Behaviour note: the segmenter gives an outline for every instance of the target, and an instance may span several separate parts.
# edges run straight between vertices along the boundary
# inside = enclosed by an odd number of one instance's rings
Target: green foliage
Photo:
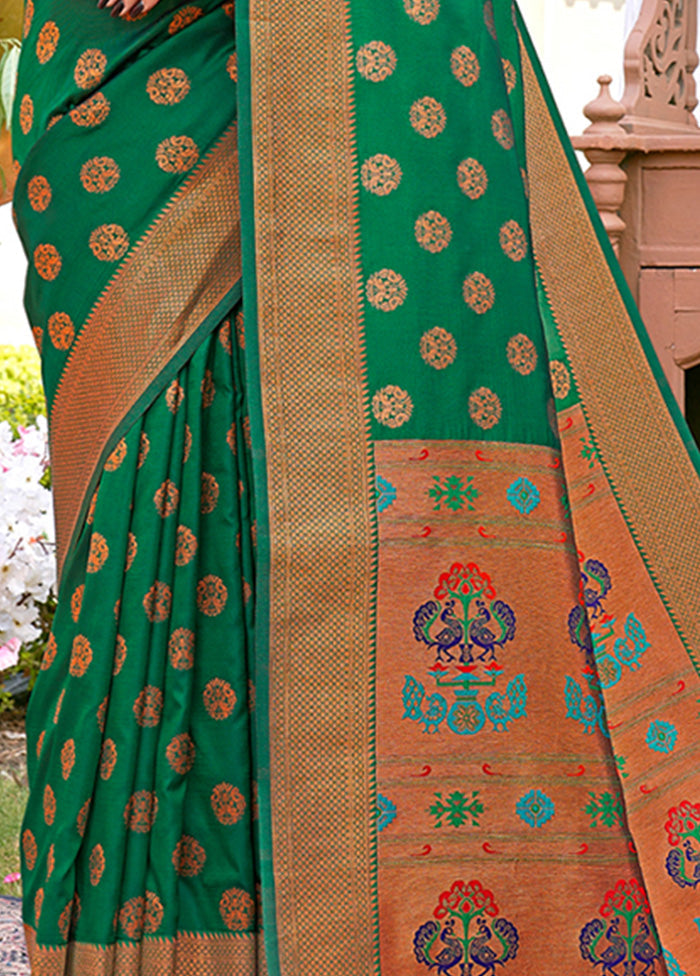
[[[30,346],[0,346],[0,421],[9,421],[15,435],[19,426],[26,426],[34,423],[38,415],[46,415],[46,406],[41,383],[40,362],[37,352]]]
[[[45,652],[55,613],[57,602],[52,590],[45,602],[35,602],[37,613],[36,622],[39,626],[36,637],[31,641],[23,644],[20,650],[18,664],[8,669],[2,673],[5,680],[13,675],[24,675],[28,681],[28,692],[32,689],[38,675],[42,659]],[[15,697],[0,687],[0,714],[17,710],[22,704]]]
[[[22,819],[28,796],[28,790],[19,779],[2,773],[0,777],[0,809],[2,813],[0,820],[0,895],[18,895],[22,892],[19,883],[4,885],[1,879],[20,870],[20,861],[18,841]]]

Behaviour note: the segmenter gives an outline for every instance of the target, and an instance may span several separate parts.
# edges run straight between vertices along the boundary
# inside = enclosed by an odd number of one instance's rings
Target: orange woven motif
[[[195,641],[194,633],[190,630],[185,628],[178,628],[171,634],[168,645],[168,650],[170,662],[173,667],[178,670],[186,670],[192,667],[194,662],[194,656],[193,652]]]
[[[128,801],[124,811],[124,820],[127,828],[137,833],[146,833],[150,831],[157,815],[158,807],[158,801],[155,793],[144,790],[133,794]]]
[[[19,113],[19,123],[23,134],[27,135],[31,129],[33,124],[34,108],[33,102],[29,94],[25,94],[21,99]]]
[[[192,444],[192,433],[188,424],[186,424],[184,434],[183,457],[183,464],[186,463],[190,455]]]
[[[48,321],[48,330],[52,343],[57,350],[67,350],[72,343],[75,336],[75,331],[73,323],[70,317],[67,313],[57,312],[51,315]]]
[[[237,823],[245,813],[246,803],[244,796],[238,788],[231,784],[224,782],[215,786],[211,794],[211,803],[212,809],[218,821],[225,825],[231,825]]]
[[[106,721],[107,710],[109,702],[109,696],[106,695],[98,707],[96,715],[97,724],[100,732],[104,732]]]
[[[125,571],[129,570],[133,564],[138,552],[138,543],[134,533],[130,531],[127,538],[127,549],[125,559]]]
[[[67,940],[78,921],[81,913],[81,904],[79,896],[75,894],[72,899],[68,902],[59,916],[58,925],[59,931],[63,939]]]
[[[75,764],[76,756],[75,742],[72,738],[65,741],[61,750],[61,764],[62,776],[64,780],[68,780]]]
[[[407,294],[407,287],[404,279],[399,273],[391,269],[383,269],[371,275],[367,280],[366,291],[367,298],[371,305],[380,311],[389,312],[394,310],[403,304]]]
[[[168,27],[168,31],[172,35],[183,29],[196,20],[201,16],[203,12],[201,8],[194,6],[186,6],[179,10],[172,19]]]
[[[54,713],[53,719],[53,723],[56,724],[58,723],[62,707],[63,702],[65,695],[65,687],[59,695]]]
[[[237,452],[237,444],[236,425],[234,421],[229,428],[226,435],[226,441],[231,451],[235,455]]]
[[[217,677],[210,680],[203,691],[203,699],[204,705],[210,717],[216,720],[223,720],[229,717],[233,713],[237,700],[235,692],[229,682]]]
[[[507,92],[510,94],[514,89],[517,83],[517,73],[515,68],[509,60],[504,58],[502,61],[502,65]]]
[[[528,375],[533,372],[536,367],[538,358],[534,343],[525,334],[519,333],[509,339],[506,351],[509,364],[514,370],[522,375]]]
[[[98,92],[71,110],[69,114],[71,119],[77,126],[84,127],[94,127],[98,126],[104,122],[108,116],[111,108],[110,103],[103,93]]]
[[[252,927],[255,917],[255,905],[251,896],[243,889],[232,887],[222,894],[219,904],[219,909],[223,922],[230,930],[243,931]]]
[[[36,754],[37,758],[40,758],[44,740],[45,735],[45,731],[43,729],[37,738],[36,749]]]
[[[79,834],[82,838],[84,836],[91,804],[91,798],[89,797],[81,807],[76,820],[76,827]]]
[[[375,40],[368,43],[359,48],[356,58],[356,67],[361,76],[367,80],[375,83],[383,81],[391,75],[396,68],[397,60],[396,55],[391,46],[381,41]]]
[[[372,411],[378,422],[387,427],[394,428],[401,426],[409,420],[413,411],[413,404],[408,392],[395,385],[388,385],[377,391],[372,398]]]
[[[245,337],[244,314],[241,309],[236,316],[235,321],[236,335],[238,344],[241,349],[245,349]]]
[[[80,173],[81,183],[86,192],[100,194],[108,192],[116,186],[120,177],[120,169],[114,158],[107,156],[97,156],[86,161],[81,168]]]
[[[175,554],[175,564],[180,567],[188,564],[195,556],[198,546],[197,538],[189,528],[183,525],[178,525]]]
[[[510,220],[501,227],[499,234],[499,243],[505,255],[516,263],[524,259],[528,251],[528,246],[527,237],[524,231],[515,220]]]
[[[103,224],[94,229],[90,234],[89,246],[93,254],[98,260],[111,262],[120,260],[126,253],[129,247],[129,238],[123,227],[117,224]]]
[[[157,105],[171,105],[179,103],[186,97],[190,90],[190,81],[185,71],[179,68],[164,68],[150,75],[147,82],[146,90],[151,100]]]
[[[567,366],[561,361],[554,360],[550,362],[550,375],[554,397],[557,399],[564,399],[568,396],[571,386],[571,378]]]
[[[86,569],[88,573],[95,573],[99,571],[105,563],[109,555],[109,547],[107,541],[101,533],[94,531],[91,537]]]
[[[22,849],[26,866],[29,871],[33,870],[35,866],[38,852],[36,841],[34,835],[30,829],[25,829],[22,835]]]
[[[492,116],[491,123],[494,136],[498,142],[504,149],[509,150],[513,148],[514,144],[514,137],[512,123],[506,111],[501,109],[496,111]]]
[[[399,186],[402,176],[402,170],[396,159],[386,154],[378,153],[363,162],[360,173],[363,186],[367,191],[379,196],[386,196]]]
[[[430,366],[439,370],[446,368],[454,362],[457,352],[457,346],[453,335],[444,329],[436,326],[424,333],[420,342],[420,350],[423,360]]]
[[[457,178],[458,184],[463,193],[471,199],[475,200],[481,197],[485,193],[488,186],[488,178],[487,173],[483,165],[473,158],[467,158],[460,163],[457,170]]]
[[[60,31],[54,21],[47,21],[42,27],[38,35],[36,46],[36,52],[37,58],[40,64],[46,64],[54,55],[60,36]]]
[[[70,674],[75,677],[81,677],[85,675],[93,659],[93,651],[89,640],[83,635],[79,634],[74,637],[72,644],[69,668]]]
[[[100,775],[103,780],[109,780],[115,768],[118,757],[117,746],[111,738],[105,740],[101,748],[100,763]]]
[[[51,666],[55,658],[57,649],[57,642],[54,634],[52,631],[49,636],[45,650],[42,659],[40,667],[41,670],[48,670]]]
[[[217,505],[219,496],[219,486],[215,477],[211,474],[202,472],[201,479],[200,511],[203,515],[212,513],[215,509]]]
[[[192,836],[183,835],[172,854],[172,863],[178,875],[185,877],[194,877],[201,873],[206,861],[206,852],[202,845]]]
[[[44,897],[44,888],[39,888],[36,893],[34,900],[34,915],[35,925],[38,927],[41,915]]]
[[[182,173],[191,169],[197,162],[199,158],[199,150],[193,139],[185,135],[168,137],[157,146],[155,159],[158,165],[163,171],[170,173]]]
[[[415,237],[418,244],[424,249],[432,253],[438,253],[446,248],[451,241],[452,231],[448,220],[437,211],[431,210],[418,217],[414,226]]]
[[[493,39],[497,41],[497,35],[495,25],[495,20],[493,4],[492,0],[487,0],[484,4],[484,21],[488,31]]]
[[[30,204],[33,209],[38,212],[44,212],[48,207],[52,198],[52,191],[48,180],[44,176],[38,175],[31,178],[27,185],[27,193]]]
[[[221,344],[225,351],[230,354],[232,353],[231,330],[231,324],[229,319],[223,322],[218,331],[218,337]]]
[[[480,66],[479,61],[476,55],[471,49],[463,45],[454,49],[451,56],[450,64],[452,73],[459,82],[466,87],[470,87],[478,81],[480,74]]]
[[[409,117],[411,125],[416,132],[426,138],[434,138],[444,130],[446,123],[446,115],[442,104],[432,97],[425,96],[412,103]]]
[[[492,283],[489,278],[479,272],[474,272],[465,279],[463,286],[463,290],[464,300],[476,314],[482,315],[492,308],[495,300],[495,291]]]
[[[46,879],[48,880],[53,872],[55,865],[55,845],[56,844],[52,843],[49,848],[47,855],[46,864]]]
[[[33,0],[27,0],[25,7],[23,25],[23,38],[26,38],[31,28],[34,12],[34,5]]]
[[[44,280],[49,281],[54,280],[60,272],[62,264],[61,256],[55,246],[50,244],[40,244],[35,249],[33,255],[34,265],[37,272]]]
[[[206,409],[206,408],[210,407],[213,402],[216,390],[211,370],[207,368],[201,384],[202,403],[202,407]]]
[[[500,420],[502,411],[500,400],[494,392],[485,387],[480,387],[469,396],[469,413],[472,420],[482,429],[490,429],[497,425]]]
[[[179,500],[179,490],[169,478],[161,484],[155,493],[153,500],[158,514],[164,519],[176,511]]]
[[[177,411],[184,398],[184,391],[180,383],[176,379],[171,382],[166,391],[165,397],[167,407],[173,414]]]
[[[237,82],[238,77],[237,55],[235,52],[227,58],[226,67],[227,72],[232,81]]]
[[[152,934],[156,932],[162,923],[164,913],[164,909],[161,901],[154,891],[147,890],[143,921],[143,929],[145,934]]]
[[[47,826],[51,826],[54,822],[56,810],[56,800],[54,792],[51,786],[47,784],[44,789],[43,798],[43,807],[44,819]]]
[[[172,738],[166,749],[166,757],[172,769],[180,775],[185,775],[191,770],[194,764],[196,755],[194,743],[191,737],[188,733],[182,733]]]
[[[101,880],[106,864],[104,850],[101,844],[96,844],[91,851],[89,859],[90,881],[93,886],[97,886]]]
[[[117,676],[120,672],[126,659],[127,653],[127,645],[123,636],[118,634],[115,641],[115,647],[113,663],[113,676]]]
[[[404,7],[406,12],[413,20],[422,25],[427,25],[433,22],[437,17],[440,11],[440,0],[404,0]]]
[[[43,344],[43,332],[40,326],[34,326],[31,331],[34,339],[37,350],[41,356]]]
[[[228,593],[227,589],[221,578],[213,574],[209,574],[200,580],[197,585],[197,604],[199,611],[208,616],[216,616],[223,611],[227,601]]]
[[[143,933],[145,909],[145,898],[142,896],[137,896],[126,901],[121,908],[119,912],[119,923],[125,935],[130,939],[139,940]]]
[[[74,79],[79,88],[88,89],[95,87],[102,80],[107,63],[107,59],[105,55],[101,50],[94,48],[85,51],[78,59],[74,71]]]
[[[141,432],[139,443],[139,448],[137,460],[137,467],[141,468],[147,459],[150,448],[150,441],[147,434],[145,432]]]
[[[104,465],[104,470],[111,472],[117,470],[123,462],[127,454],[127,446],[126,441],[122,438],[117,444],[107,459]]]
[[[168,619],[171,610],[172,600],[172,593],[170,587],[165,583],[161,581],[156,581],[151,587],[144,598],[143,603],[144,609],[149,620],[153,622],[162,622]]]
[[[163,695],[161,690],[155,686],[149,685],[144,688],[137,697],[132,708],[137,723],[143,727],[155,727],[160,721],[163,705]]]

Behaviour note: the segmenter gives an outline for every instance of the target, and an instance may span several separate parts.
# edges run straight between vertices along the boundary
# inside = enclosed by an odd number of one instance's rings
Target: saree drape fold
[[[700,499],[698,453],[668,392],[582,181],[518,11],[504,0],[347,0],[160,3],[153,12],[124,23],[59,0],[28,0],[16,122],[18,224],[30,261],[26,303],[42,355],[50,416],[61,577],[57,620],[28,714],[31,794],[22,834],[25,919],[36,974],[302,976],[338,971],[389,976],[526,974],[691,976],[700,940],[700,768],[697,755]]]

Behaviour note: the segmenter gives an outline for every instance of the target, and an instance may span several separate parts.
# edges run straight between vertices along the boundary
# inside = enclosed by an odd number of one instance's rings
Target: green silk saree
[[[131,23],[61,0],[29,0],[15,126],[17,221],[30,261],[26,304],[42,354],[50,418],[60,578],[57,621],[28,714],[31,796],[22,833],[25,921],[34,974],[296,976],[329,973],[463,976],[692,974],[700,938],[700,772],[697,758],[700,632],[698,455],[662,377],[582,181],[518,12],[506,0],[347,0],[162,3]]]

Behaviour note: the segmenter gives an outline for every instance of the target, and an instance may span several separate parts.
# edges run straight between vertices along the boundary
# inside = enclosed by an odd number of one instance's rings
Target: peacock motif
[[[665,860],[666,870],[673,881],[680,887],[697,888],[700,882],[700,804],[685,798],[676,806],[669,809],[665,826],[668,842],[672,846]]]
[[[696,888],[700,882],[700,852],[696,851],[689,837],[683,841],[683,852],[676,848],[670,851],[666,858],[666,870],[674,882],[679,886]]]
[[[585,923],[579,934],[579,947],[582,958],[594,967],[601,967],[601,976],[657,976],[656,962],[661,959],[662,951],[655,929],[646,892],[636,879],[625,880],[621,879],[606,893],[600,909],[600,916]]]
[[[511,607],[502,600],[494,601],[489,608],[483,600],[479,599],[475,602],[478,608],[476,616],[468,625],[467,636],[467,649],[469,653],[469,663],[475,660],[495,660],[496,648],[502,647],[515,637],[516,627],[516,617]]]
[[[438,923],[433,920],[428,921],[418,929],[414,936],[414,953],[418,961],[426,964],[430,968],[437,968],[437,972],[443,976],[451,976],[449,970],[461,961],[464,953],[462,944],[454,934],[455,919],[449,919],[442,930]],[[439,939],[446,946],[439,950],[434,957],[431,953],[432,948]]]
[[[582,601],[591,618],[595,619],[601,615],[603,611],[602,602],[612,588],[612,583],[610,575],[606,567],[601,561],[594,559],[589,559],[584,562],[581,574],[581,591]]]
[[[452,649],[459,648],[462,652],[464,648],[464,626],[456,616],[454,611],[455,599],[448,599],[445,603],[444,609],[436,600],[429,600],[415,611],[413,619],[413,631],[415,639],[426,644],[428,648],[436,650],[436,661],[452,661],[456,658]],[[440,622],[442,627],[436,626]]]
[[[612,968],[627,960],[627,947],[619,932],[620,920],[616,915],[607,927],[601,919],[597,918],[587,923],[582,930],[579,937],[580,952],[585,961],[589,961],[596,965],[603,965],[602,973],[618,976]],[[604,937],[607,941],[607,945],[600,946]]]
[[[473,970],[472,964],[482,967],[482,972],[477,976],[487,976],[495,974],[495,966],[504,964],[516,956],[519,947],[518,934],[514,925],[506,919],[500,918],[496,919],[491,928],[483,918],[476,918],[477,934],[473,940],[469,950],[469,957],[470,963],[468,969],[470,975]],[[494,934],[501,944],[495,950],[492,942]]]
[[[656,934],[650,927],[645,918],[641,917],[638,922],[639,931],[632,942],[632,954],[635,964],[639,963],[642,967],[635,976],[655,976],[656,972],[655,961],[660,958],[661,950]]]

